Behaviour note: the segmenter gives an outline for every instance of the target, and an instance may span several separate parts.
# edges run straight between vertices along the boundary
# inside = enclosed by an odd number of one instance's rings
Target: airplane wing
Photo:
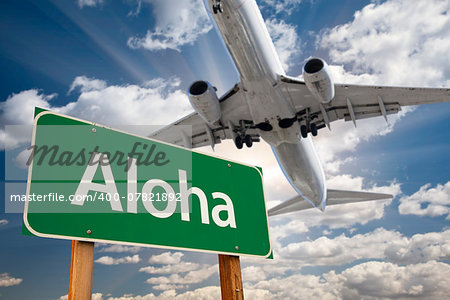
[[[386,119],[387,115],[396,113],[400,111],[402,106],[406,106],[431,103],[436,103],[449,101],[450,97],[450,89],[442,88],[419,88],[376,86],[343,84],[335,84],[335,98],[328,104],[320,104],[315,100],[303,81],[293,78],[281,76],[281,82],[280,87],[283,93],[291,102],[297,112],[297,118],[301,122],[309,116],[310,122],[315,124],[318,129],[323,128],[336,120],[343,119],[346,121],[352,121],[356,126],[356,120],[361,119],[382,116]]]
[[[328,189],[327,192],[326,206],[368,201],[377,200],[388,199],[392,199],[392,195],[386,194],[365,192],[353,191],[338,190]],[[313,206],[308,202],[300,195],[298,195],[268,210],[268,216],[272,216],[286,213],[308,209],[313,208]]]
[[[209,146],[213,147],[225,139],[229,139],[233,138],[233,131],[241,126],[243,122],[247,128],[246,133],[251,136],[253,141],[259,141],[259,135],[257,131],[254,127],[250,113],[242,91],[237,83],[231,90],[226,93],[219,99],[222,114],[220,125],[210,127],[196,112],[194,112],[159,130],[149,135],[150,138],[190,148]]]

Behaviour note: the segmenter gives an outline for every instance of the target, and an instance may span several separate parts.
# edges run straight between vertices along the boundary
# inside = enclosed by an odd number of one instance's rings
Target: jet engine
[[[208,82],[204,81],[196,81],[190,86],[189,91],[189,100],[193,108],[206,123],[211,126],[217,124],[217,123],[221,117],[221,110],[219,100],[215,90]]]
[[[316,99],[322,103],[328,103],[334,98],[335,92],[334,88],[334,84],[329,74],[328,70],[328,66],[326,62],[319,58],[312,58],[307,61],[303,69],[303,76],[307,87],[312,94]]]

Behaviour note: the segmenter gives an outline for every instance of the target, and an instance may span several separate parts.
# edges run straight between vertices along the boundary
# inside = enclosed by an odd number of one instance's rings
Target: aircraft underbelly
[[[255,1],[237,0],[221,1],[223,8],[223,13],[213,14],[215,22],[234,61],[240,77],[240,87],[246,99],[254,124],[258,124],[262,122],[268,122],[273,126],[273,130],[269,131],[259,130],[260,136],[271,145],[281,167],[294,188],[313,205],[320,207],[324,205],[326,196],[325,179],[322,167],[311,140],[300,138],[300,125],[296,122],[288,128],[281,128],[278,124],[281,119],[295,117],[296,112],[289,100],[285,98],[280,89],[276,87],[280,76],[285,74],[271,39]],[[212,1],[206,1],[211,9]]]
[[[324,209],[326,194],[325,176],[320,162],[315,151],[314,146],[310,138],[300,140],[297,144],[284,143],[272,148],[280,166],[289,181],[296,191],[314,206]]]

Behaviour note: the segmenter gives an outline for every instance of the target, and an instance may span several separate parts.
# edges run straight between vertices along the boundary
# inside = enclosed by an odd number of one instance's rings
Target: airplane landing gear
[[[239,122],[239,126],[235,126],[230,120],[228,123],[228,127],[229,132],[233,139],[236,147],[238,149],[242,149],[244,144],[249,148],[251,148],[253,144],[253,142],[259,142],[259,138],[256,134],[251,135],[246,133],[248,128],[254,128],[253,122],[248,120],[240,120]]]
[[[244,144],[249,148],[251,148],[253,144],[253,140],[251,136],[250,135],[246,135],[243,137],[242,137],[239,135],[235,137],[234,141],[237,148],[238,149],[242,149]]]
[[[223,13],[223,8],[222,4],[220,0],[216,0],[216,3],[212,6],[214,14],[221,13]]]
[[[310,124],[310,131],[313,136],[317,136],[318,130],[317,132],[317,127],[315,123],[311,123],[313,124]]]
[[[241,137],[239,136],[237,136],[234,141],[237,148],[238,149],[242,149],[243,147],[243,141]]]
[[[245,143],[248,148],[251,148],[253,144],[253,141],[251,136],[249,135],[245,135],[244,140]]]
[[[301,125],[300,129],[302,137],[305,138],[307,138],[308,130],[306,126],[307,125]]]
[[[317,136],[318,132],[318,131],[317,127],[315,123],[311,123],[310,125],[309,123],[309,128],[305,125],[301,125],[300,129],[302,137],[305,138],[307,138],[308,132],[311,132],[312,136]]]

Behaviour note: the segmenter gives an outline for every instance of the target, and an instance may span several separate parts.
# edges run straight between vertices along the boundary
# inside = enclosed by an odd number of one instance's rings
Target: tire
[[[247,147],[250,148],[252,147],[253,143],[253,141],[250,135],[246,135],[244,139],[244,141]]]
[[[318,131],[317,128],[316,124],[314,123],[313,123],[309,126],[311,127],[310,130],[311,128],[311,133],[314,137],[317,136]]]
[[[302,137],[305,138],[307,138],[308,132],[307,127],[305,125],[301,125],[300,129]]]
[[[235,144],[237,148],[238,149],[242,149],[243,147],[243,142],[241,137],[239,136],[238,135],[235,139]]]

